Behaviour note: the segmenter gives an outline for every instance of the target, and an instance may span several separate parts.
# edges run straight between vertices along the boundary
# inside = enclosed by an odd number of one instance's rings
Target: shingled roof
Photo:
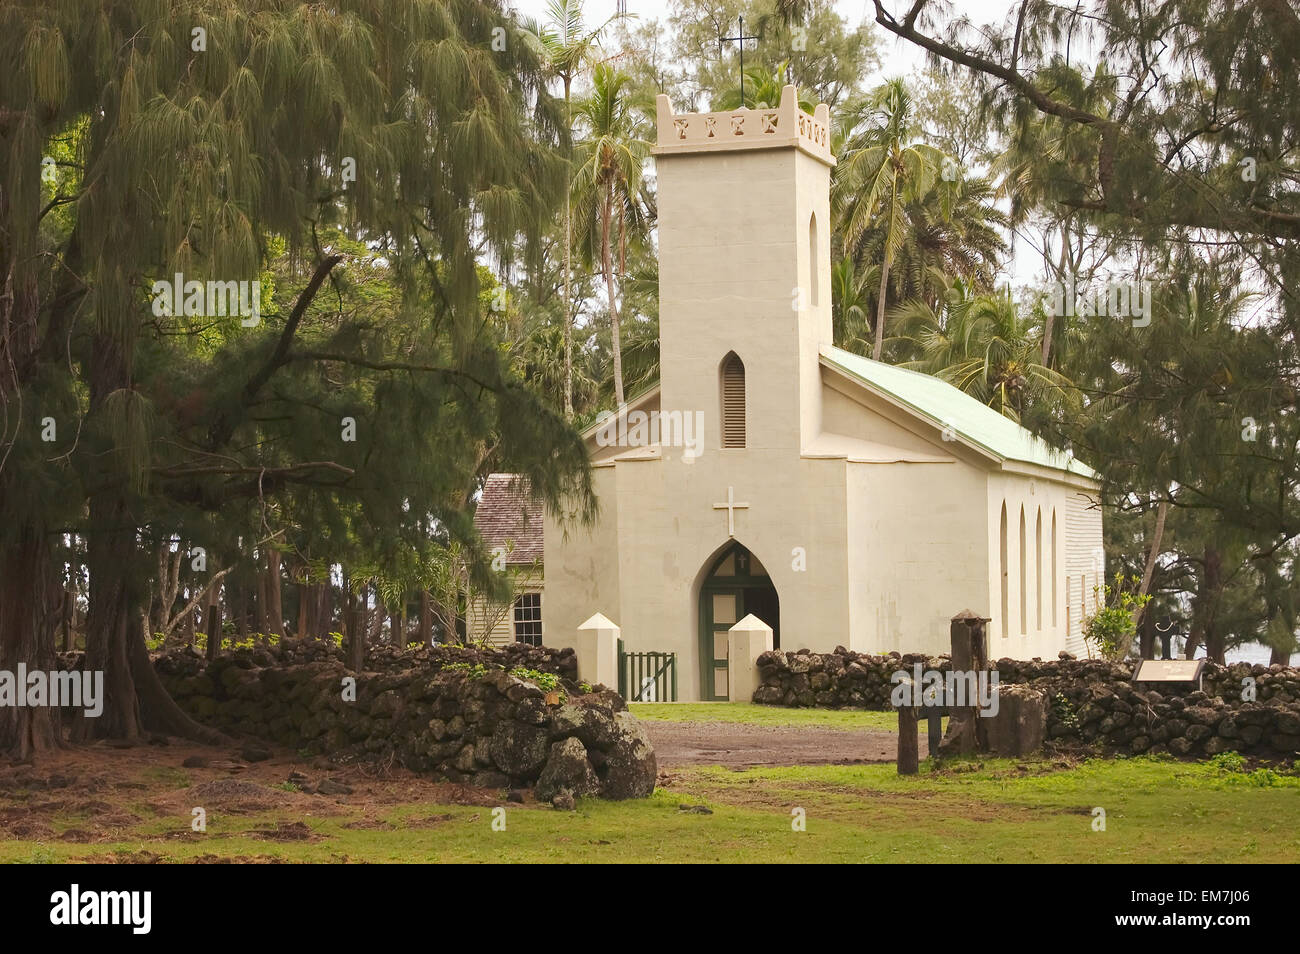
[[[504,547],[507,552],[506,563],[510,565],[531,564],[544,558],[543,531],[543,505],[530,491],[526,480],[518,475],[505,473],[494,473],[487,477],[474,517],[474,524],[489,549]]]

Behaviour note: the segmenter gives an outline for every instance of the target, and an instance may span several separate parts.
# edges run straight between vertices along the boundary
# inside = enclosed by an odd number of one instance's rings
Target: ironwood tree
[[[0,244],[0,669],[50,665],[66,535],[85,541],[90,603],[84,666],[106,672],[104,715],[74,726],[75,736],[131,739],[151,730],[210,738],[168,698],[150,665],[140,622],[164,538],[244,560],[265,537],[267,507],[285,507],[314,532],[423,548],[434,524],[467,546],[487,584],[491,575],[461,503],[469,476],[461,449],[486,442],[552,506],[565,497],[589,513],[591,495],[581,440],[504,366],[482,301],[478,259],[524,256],[564,198],[563,115],[544,88],[540,64],[496,3],[473,0],[346,0],[326,7],[287,0],[107,0],[91,9],[70,0],[17,0],[0,9]],[[200,295],[194,307],[167,308],[155,282],[257,283],[261,314],[212,314]],[[0,714],[0,747],[25,755],[58,743],[57,716],[49,709],[7,708]],[[356,276],[380,255],[398,293],[391,316],[358,295]],[[331,228],[364,245],[371,257],[323,239]]]

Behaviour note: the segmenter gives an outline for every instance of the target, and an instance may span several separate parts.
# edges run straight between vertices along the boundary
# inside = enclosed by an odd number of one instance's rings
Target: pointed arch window
[[[1057,626],[1058,580],[1057,546],[1057,521],[1055,508],[1053,507],[1051,525],[1051,623],[1054,628]]]
[[[809,227],[809,260],[810,302],[813,307],[818,307],[820,297],[819,242],[817,219],[815,213],[810,216]]]
[[[1027,635],[1028,600],[1027,561],[1027,547],[1026,518],[1023,504],[1020,509],[1019,526],[1019,580],[1020,592],[1019,609],[1020,635]]]
[[[721,366],[721,439],[723,448],[744,448],[746,444],[746,389],[744,364],[735,353],[731,352],[724,359]]]
[[[1009,576],[1008,553],[1008,527],[1007,508],[1004,500],[1001,508],[1000,525],[1000,550],[1001,626],[1001,633],[1004,638],[1010,635],[1009,612]]]
[[[1044,598],[1043,575],[1043,532],[1041,507],[1036,511],[1035,528],[1035,565],[1036,623],[1036,631],[1041,632],[1043,628],[1043,606]]]

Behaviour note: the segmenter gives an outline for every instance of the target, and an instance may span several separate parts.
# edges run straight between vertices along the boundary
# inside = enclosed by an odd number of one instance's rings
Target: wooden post
[[[951,668],[953,672],[981,672],[988,668],[984,626],[989,620],[981,617],[969,610],[965,610],[952,618],[950,628],[951,652]],[[945,754],[953,752],[965,755],[987,750],[987,731],[980,723],[977,705],[953,706],[954,700],[949,700],[949,723],[947,735],[943,743]]]
[[[897,770],[899,775],[917,774],[919,766],[919,751],[918,709],[910,705],[898,707],[899,727],[897,754]]]

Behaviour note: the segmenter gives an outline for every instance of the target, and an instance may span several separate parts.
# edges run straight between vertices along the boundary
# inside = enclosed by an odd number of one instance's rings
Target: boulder
[[[535,787],[535,794],[538,800],[550,801],[563,790],[569,791],[572,795],[580,797],[594,795],[600,791],[601,783],[591,765],[585,747],[579,739],[571,737],[554,743],[550,747],[549,755]]]
[[[548,732],[544,729],[515,722],[500,722],[491,736],[489,751],[493,762],[497,768],[512,778],[529,780],[536,777],[545,764],[547,757]]]
[[[611,744],[603,749],[604,765],[597,771],[601,781],[600,794],[606,798],[618,800],[645,797],[653,792],[657,775],[657,765],[654,751],[643,725],[631,713],[619,712],[613,716],[613,739]]]

